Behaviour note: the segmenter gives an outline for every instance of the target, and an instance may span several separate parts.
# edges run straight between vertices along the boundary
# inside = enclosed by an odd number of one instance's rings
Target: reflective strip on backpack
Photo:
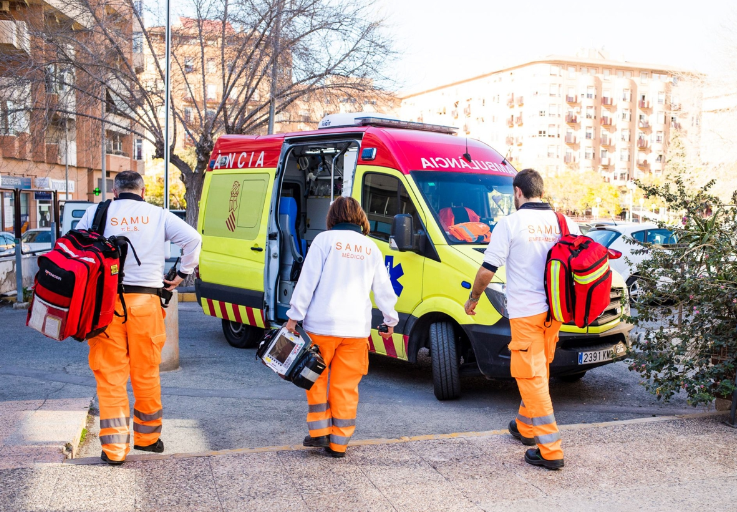
[[[561,263],[558,261],[551,261],[551,303],[553,310],[553,316],[558,321],[563,322],[562,311],[560,300],[560,273]]]
[[[574,273],[574,279],[576,283],[584,285],[589,284],[595,281],[607,272],[609,268],[608,262],[605,262],[599,269],[590,274],[584,276],[580,276]]]

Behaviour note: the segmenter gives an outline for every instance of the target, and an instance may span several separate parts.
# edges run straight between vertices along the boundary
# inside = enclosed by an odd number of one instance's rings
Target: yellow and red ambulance
[[[334,114],[323,119],[315,131],[259,136],[223,135],[216,142],[205,178],[198,225],[203,241],[196,287],[197,298],[205,313],[222,319],[224,335],[232,346],[243,348],[255,347],[266,328],[283,323],[302,263],[315,236],[326,229],[326,214],[333,199],[339,195],[352,196],[361,203],[371,223],[371,236],[380,248],[398,300],[396,308],[401,318],[392,340],[386,343],[374,329],[369,340],[371,352],[415,363],[422,347],[430,349],[435,394],[439,400],[459,397],[461,373],[479,371],[488,378],[510,378],[510,325],[507,317],[504,268],[500,269],[477,307],[477,316],[466,316],[463,307],[490,236],[499,218],[514,212],[512,180],[517,171],[498,152],[482,142],[454,136],[454,128],[395,120],[376,114]],[[615,274],[610,307],[587,328],[564,325],[550,374],[575,381],[590,369],[622,358],[628,350],[630,325],[622,321],[626,300],[625,283]],[[381,324],[381,314],[375,309],[375,326]]]

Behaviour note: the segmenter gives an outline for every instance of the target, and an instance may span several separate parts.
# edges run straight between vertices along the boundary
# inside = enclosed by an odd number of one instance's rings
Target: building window
[[[625,71],[625,78],[631,79],[632,77],[632,71]]]
[[[664,159],[663,155],[662,154],[658,154],[655,161],[657,162],[655,163],[663,163]]]
[[[606,149],[602,149],[600,155],[601,153],[601,159],[604,160],[608,157],[608,151]]]
[[[217,97],[217,86],[214,84],[207,84],[206,90],[207,92],[207,100],[215,100]]]
[[[609,80],[611,76],[611,70],[609,69],[605,69],[604,68],[603,73],[604,80]]]
[[[622,78],[624,75],[624,74],[623,70],[618,70],[616,71],[616,75],[618,78]]]
[[[546,112],[544,109],[539,111],[539,115],[540,117],[544,117],[546,116]]]
[[[558,76],[560,72],[560,67],[557,65],[550,65],[550,75],[553,76]]]
[[[630,155],[629,150],[621,150],[620,153],[620,161],[623,162],[629,162],[630,160]]]
[[[622,120],[629,121],[631,120],[631,114],[629,109],[623,109],[622,112]]]
[[[576,67],[574,66],[568,66],[568,78],[575,78],[576,74]]]
[[[587,119],[595,119],[594,108],[593,106],[587,106],[586,109],[586,114],[585,114]]]
[[[123,156],[123,136],[116,132],[106,131],[106,154],[119,155]]]
[[[628,102],[629,102],[631,97],[631,93],[630,89],[623,89],[622,94],[622,100]]]
[[[630,142],[630,130],[628,129],[624,129],[622,130],[621,131],[621,141],[626,142]]]
[[[557,125],[551,124],[548,128],[548,137],[557,137]]]
[[[558,95],[559,85],[557,84],[550,84],[549,91],[550,96],[556,96]]]
[[[541,137],[546,137],[547,134],[545,129],[539,129],[538,132],[538,136]]]
[[[585,160],[593,160],[594,155],[593,150],[592,148],[587,148],[589,147],[585,148],[584,156]]]
[[[133,3],[133,7],[135,12],[138,16],[142,16],[143,14],[143,0],[134,0]]]
[[[594,86],[589,86],[587,87],[586,96],[589,100],[590,99],[596,98],[596,91]]]
[[[192,57],[185,57],[184,64],[184,69],[185,73],[190,73],[194,71],[194,62]]]
[[[207,61],[207,73],[210,74],[215,74],[216,72],[216,65],[215,60],[211,59]]]
[[[137,160],[143,160],[143,140],[139,138],[138,138],[134,140],[134,159]]]
[[[134,32],[132,39],[132,52],[138,54],[143,53],[143,33],[139,32]]]
[[[662,131],[658,131],[657,133],[656,131],[656,135],[655,139],[656,143],[662,143],[663,141],[663,133]]]
[[[548,115],[551,117],[557,117],[558,115],[559,106],[556,104],[550,104],[549,107],[548,111]]]
[[[658,92],[657,97],[657,103],[661,105],[664,105],[665,103],[665,92]]]
[[[553,145],[549,145],[548,148],[547,152],[547,156],[550,158],[556,158],[557,156],[557,146]]]
[[[185,107],[184,110],[184,122],[189,124],[192,120],[192,108],[190,107]]]
[[[23,108],[21,104],[10,101],[1,101],[0,104],[1,108],[0,117],[0,133],[3,135],[16,135],[20,133],[28,131],[28,124],[26,120],[27,113]]]
[[[591,140],[593,139],[593,127],[586,127],[585,136],[586,139]]]
[[[647,72],[641,72],[640,75],[640,79],[643,83],[644,82],[648,81],[649,77],[649,73]]]

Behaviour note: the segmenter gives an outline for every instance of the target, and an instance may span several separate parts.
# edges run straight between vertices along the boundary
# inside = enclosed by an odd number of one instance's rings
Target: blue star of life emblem
[[[394,267],[394,256],[385,256],[385,265],[393,288],[395,293],[399,298],[403,290],[403,285],[399,282],[399,278],[401,278],[404,274],[401,263]]]

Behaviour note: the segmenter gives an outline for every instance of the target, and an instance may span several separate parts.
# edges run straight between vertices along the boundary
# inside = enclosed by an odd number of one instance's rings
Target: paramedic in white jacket
[[[182,260],[178,275],[171,281],[166,281],[166,290],[173,290],[185,277],[193,272],[198,263],[201,239],[197,231],[172,213],[144,201],[145,188],[142,176],[134,171],[123,171],[116,176],[113,189],[115,200],[110,203],[103,232],[104,237],[126,236],[141,262],[139,267],[130,246],[124,266],[124,288],[125,314],[119,297],[116,303],[116,315],[105,332],[89,340],[89,364],[96,378],[100,412],[100,439],[103,451],[101,458],[110,464],[122,464],[129,451],[129,429],[130,409],[126,387],[129,376],[135,398],[133,413],[134,448],[141,450],[160,453],[165,449],[160,436],[162,425],[162,409],[159,373],[162,349],[166,340],[164,317],[160,296],[164,287],[165,241],[171,241],[182,247]],[[97,208],[97,204],[87,210],[75,229],[91,229]]]
[[[391,338],[399,317],[394,307],[397,301],[380,250],[368,236],[369,222],[359,203],[353,198],[339,197],[330,207],[327,218],[328,231],[319,234],[312,242],[291,300],[287,328],[293,333],[298,322],[302,322],[305,330],[319,349],[328,367],[307,393],[308,407],[307,421],[310,435],[306,437],[303,444],[311,447],[325,447],[327,452],[334,457],[344,457],[348,442],[355,429],[359,381],[368,371],[368,339],[370,335],[372,313],[371,292],[388,328],[387,333],[381,333],[384,338]]]

